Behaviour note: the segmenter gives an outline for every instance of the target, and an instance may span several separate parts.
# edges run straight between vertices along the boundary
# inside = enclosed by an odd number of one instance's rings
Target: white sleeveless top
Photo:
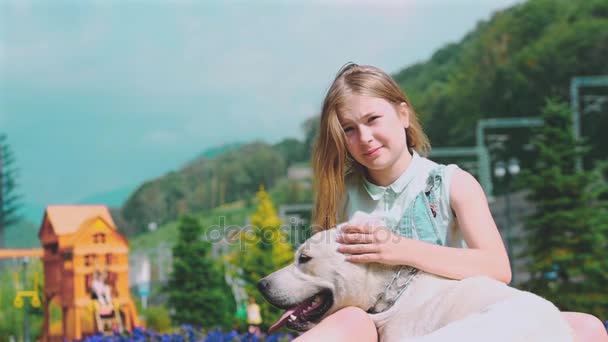
[[[388,229],[408,237],[432,243],[454,247],[466,247],[456,223],[450,204],[450,185],[453,173],[459,167],[453,164],[441,165],[420,156],[415,150],[410,164],[401,176],[387,187],[376,185],[370,182],[362,175],[356,172],[348,175],[345,181],[346,196],[343,210],[346,218],[350,219],[356,211],[361,211],[380,218],[384,221]]]

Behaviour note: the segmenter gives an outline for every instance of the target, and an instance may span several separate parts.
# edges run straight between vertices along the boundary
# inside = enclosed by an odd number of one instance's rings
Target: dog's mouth
[[[330,309],[333,304],[333,296],[332,291],[328,289],[324,289],[315,295],[292,307],[287,309],[280,319],[270,327],[268,332],[270,333],[286,324],[288,328],[300,331],[305,330],[310,327],[310,323],[318,321]]]

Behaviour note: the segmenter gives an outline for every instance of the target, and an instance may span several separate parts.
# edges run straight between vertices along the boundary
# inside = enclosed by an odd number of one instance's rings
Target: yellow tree
[[[256,195],[257,210],[250,218],[250,225],[241,232],[239,248],[231,258],[236,267],[242,269],[242,277],[245,282],[245,290],[248,296],[254,297],[260,306],[263,319],[262,328],[266,329],[269,325],[279,318],[281,313],[275,308],[266,303],[256,287],[257,281],[276,270],[289,264],[293,259],[293,250],[285,232],[281,230],[281,221],[267,192],[262,185]]]

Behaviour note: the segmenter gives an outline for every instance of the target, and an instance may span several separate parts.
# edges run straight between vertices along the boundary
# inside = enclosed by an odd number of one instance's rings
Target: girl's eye
[[[343,129],[345,133],[348,133],[352,131],[354,129],[351,127],[344,127]]]
[[[306,255],[302,254],[301,254],[298,259],[298,263],[301,264],[303,264],[311,260],[312,258]]]
[[[368,122],[372,122],[381,117],[379,116],[372,116],[368,121]]]

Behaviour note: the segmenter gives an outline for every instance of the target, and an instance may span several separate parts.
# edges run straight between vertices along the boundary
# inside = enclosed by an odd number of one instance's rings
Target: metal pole
[[[572,115],[572,124],[575,141],[579,141],[581,135],[581,131],[580,127],[581,125],[579,99],[579,88],[583,87],[604,86],[608,86],[608,75],[597,75],[595,76],[579,76],[571,78],[570,89],[570,96]],[[582,156],[577,156],[576,165],[577,170],[582,170]]]
[[[487,196],[490,201],[492,200],[493,190],[493,186],[490,173],[490,163],[489,156],[487,150],[485,146],[484,135],[486,120],[478,120],[476,128],[476,146],[478,155],[479,169],[479,176],[482,187],[485,191]]]
[[[511,283],[513,284],[515,280],[515,261],[513,253],[512,238],[512,226],[513,222],[511,218],[511,203],[510,199],[511,193],[511,177],[507,170],[506,178],[507,184],[507,190],[505,198],[507,227],[506,228],[506,235],[507,251],[509,260],[511,264],[511,270],[512,274]]]
[[[0,245],[4,242],[3,238],[5,234],[4,233],[5,228],[4,225],[5,220],[4,217],[4,187],[3,158],[4,160],[3,151],[3,145],[1,144],[3,136],[0,133]],[[0,268],[4,265],[0,260]]]
[[[580,120],[579,101],[579,97],[578,90],[580,81],[580,77],[575,77],[571,79],[570,90],[571,102],[572,116],[572,120],[573,134],[576,141],[580,138]]]
[[[24,305],[23,309],[24,315],[24,342],[31,342],[30,336],[30,332],[28,312],[28,301],[24,299]],[[25,290],[26,286],[27,278],[27,265],[28,261],[29,261],[27,257],[24,257],[23,260],[22,274],[23,273],[22,289]]]
[[[578,142],[580,138],[580,120],[579,97],[578,90],[580,81],[580,77],[575,77],[571,79],[570,90],[571,102],[572,116],[572,120],[573,134],[575,142]],[[582,159],[580,155],[576,159],[576,169],[581,171],[582,167]]]

